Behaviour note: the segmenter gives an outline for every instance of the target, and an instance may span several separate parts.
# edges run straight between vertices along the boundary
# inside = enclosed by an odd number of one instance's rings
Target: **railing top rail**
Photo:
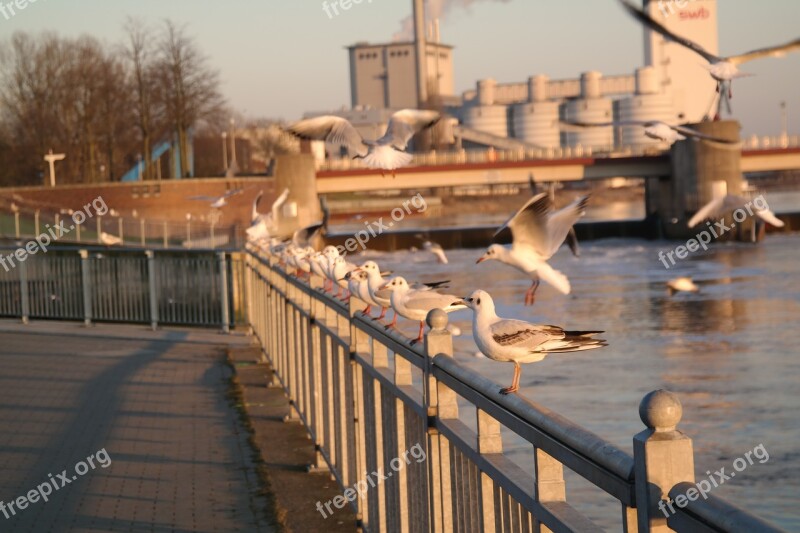
[[[676,511],[669,516],[668,521],[671,528],[676,529],[696,531],[724,531],[734,533],[779,533],[785,531],[740,508],[710,493],[704,494],[702,498],[697,497],[692,501],[686,497],[688,491],[692,490],[698,492],[697,483],[682,482],[675,485],[668,493],[673,502],[680,496],[687,502],[683,508],[673,503],[672,508]]]
[[[632,457],[609,442],[560,415],[521,396],[500,394],[498,385],[490,380],[463,367],[454,358],[444,355],[437,355],[433,361],[433,373],[436,378],[460,395],[513,431],[627,505],[635,508],[634,479],[634,462]]]

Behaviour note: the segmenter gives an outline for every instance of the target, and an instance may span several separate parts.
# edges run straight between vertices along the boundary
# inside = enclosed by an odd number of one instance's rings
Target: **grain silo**
[[[636,82],[636,91],[634,95],[621,99],[618,103],[618,121],[648,121],[657,120],[672,124],[681,121],[675,114],[672,95],[661,93],[657,70],[653,67],[644,67],[636,70],[635,76]],[[657,146],[668,147],[667,143],[647,137],[642,126],[621,126],[619,130],[618,145],[625,147]]]
[[[463,122],[466,127],[503,137],[508,137],[508,110],[506,105],[495,105],[495,90],[497,82],[491,79],[478,80],[476,102],[472,105],[466,106],[463,110]]]
[[[602,73],[595,71],[581,73],[580,83],[581,95],[577,98],[568,100],[564,105],[564,118],[568,121],[590,123],[612,122],[613,118],[613,107],[611,99],[601,96],[601,85]],[[614,141],[613,127],[598,127],[584,128],[567,131],[564,136],[566,146],[575,147],[587,147],[604,149],[613,147]]]
[[[555,148],[560,146],[559,124],[559,103],[548,99],[548,87],[549,77],[542,75],[538,75],[528,78],[528,101],[514,105],[512,109],[512,115],[513,137],[535,145],[548,148]]]

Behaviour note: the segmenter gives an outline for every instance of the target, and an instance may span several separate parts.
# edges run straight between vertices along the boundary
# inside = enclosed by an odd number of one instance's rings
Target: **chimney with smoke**
[[[415,53],[417,80],[417,103],[420,108],[424,107],[427,101],[427,48],[424,0],[414,0],[413,8]]]

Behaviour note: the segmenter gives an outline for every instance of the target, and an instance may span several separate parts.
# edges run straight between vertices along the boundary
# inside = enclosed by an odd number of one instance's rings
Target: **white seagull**
[[[766,207],[760,208],[741,196],[729,194],[712,200],[702,207],[688,222],[688,227],[692,228],[704,220],[709,219],[716,219],[721,217],[730,212],[737,210],[746,210],[748,214],[753,214],[770,224],[776,227],[784,227],[784,222],[777,218],[773,212]]]
[[[763,48],[732,56],[718,56],[709,52],[697,43],[674,33],[652,18],[645,12],[626,0],[619,0],[624,8],[641,23],[668,39],[681,45],[693,51],[707,60],[711,64],[707,67],[710,74],[718,83],[717,90],[720,94],[720,106],[723,99],[730,114],[731,85],[734,78],[741,77],[749,75],[739,71],[738,66],[749,61],[766,57],[773,57],[785,55],[786,53],[800,49],[800,38],[781,45]]]
[[[270,213],[264,214],[258,213],[258,206],[263,196],[263,189],[255,198],[252,206],[251,225],[246,231],[249,239],[254,241],[272,236],[278,231],[279,223],[279,213],[282,206],[286,201],[289,195],[289,190],[287,187],[278,198],[273,202]]]
[[[492,298],[488,293],[482,290],[475,290],[471,296],[462,300],[454,301],[452,305],[463,304],[474,310],[473,323],[473,337],[480,351],[487,357],[497,361],[515,363],[514,377],[511,386],[500,390],[501,395],[518,391],[522,363],[531,363],[541,361],[548,354],[580,351],[598,348],[607,345],[606,341],[592,337],[603,331],[566,331],[559,327],[550,325],[538,325],[519,320],[501,318],[497,316]]]
[[[552,212],[553,206],[548,193],[540,193],[532,198],[495,233],[495,241],[499,234],[508,228],[511,232],[513,241],[511,245],[492,244],[476,263],[488,260],[497,260],[510,265],[531,276],[532,284],[526,293],[525,304],[530,306],[534,303],[540,277],[564,294],[570,294],[571,288],[568,278],[562,273],[552,268],[547,262],[555,253],[565,240],[571,228],[580,217],[584,215],[589,196],[584,196],[556,212]]]
[[[442,247],[440,244],[427,240],[422,243],[423,249],[433,254],[437,258],[437,262],[441,264],[448,264],[448,260]]]
[[[231,197],[242,193],[244,189],[233,189],[228,191],[224,194],[220,196],[215,197],[211,196],[203,196],[205,195],[187,197],[191,200],[195,200],[211,202],[210,207],[213,209],[219,209],[226,205],[227,205],[227,199]]]
[[[466,304],[454,296],[441,294],[430,289],[412,289],[403,277],[397,276],[383,287],[391,291],[391,305],[396,314],[408,319],[419,321],[419,333],[417,338],[411,341],[412,345],[423,340],[424,325],[428,312],[434,309],[441,309],[448,313],[466,308]],[[394,324],[389,324],[386,329],[392,328]]]
[[[684,277],[686,276],[672,279],[667,282],[667,285],[670,296],[671,295],[677,292],[699,292],[699,288],[693,281],[690,277]]]
[[[370,260],[361,265],[358,270],[364,271],[367,275],[367,287],[370,300],[364,300],[371,304],[364,310],[364,314],[370,314],[373,301],[377,307],[381,307],[381,314],[373,319],[378,320],[383,319],[388,309],[391,305],[390,298],[391,294],[386,294],[380,289],[387,283],[376,262]]]
[[[654,120],[650,121],[618,121],[598,123],[594,123],[571,121],[562,121],[565,125],[583,128],[592,127],[606,127],[639,126],[643,127],[645,136],[657,140],[671,144],[687,138],[701,139],[714,142],[726,144],[737,144],[741,141],[732,141],[708,135],[688,127],[684,126],[668,124],[666,122]]]
[[[388,123],[386,131],[383,136],[375,141],[365,141],[349,121],[338,116],[328,115],[302,120],[287,127],[287,131],[303,139],[322,140],[334,144],[346,146],[349,154],[354,158],[363,158],[367,167],[381,169],[382,176],[385,170],[391,170],[394,177],[395,169],[409,165],[413,156],[407,152],[408,142],[416,134],[432,126],[441,119],[441,114],[435,111],[410,109],[403,109],[393,114]]]

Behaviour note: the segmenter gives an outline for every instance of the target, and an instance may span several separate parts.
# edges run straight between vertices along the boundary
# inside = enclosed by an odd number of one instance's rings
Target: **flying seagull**
[[[534,196],[540,192],[547,192],[552,203],[555,203],[555,196],[556,182],[550,182],[548,187],[542,191],[531,173],[529,176],[529,187],[533,196]],[[568,246],[575,257],[580,257],[580,252],[579,245],[574,227],[570,227],[570,229],[565,240]]]
[[[260,202],[263,196],[263,191],[262,189],[253,201],[251,219],[251,225],[246,231],[250,240],[257,240],[261,238],[268,238],[278,231],[279,223],[279,213],[282,206],[286,201],[289,195],[289,190],[287,187],[273,204],[269,213],[265,214],[259,213],[258,208]]]
[[[773,57],[785,55],[786,53],[800,49],[800,38],[781,45],[763,48],[732,56],[718,56],[709,52],[697,43],[674,33],[655,20],[628,0],[619,0],[626,10],[641,23],[672,41],[677,43],[697,53],[710,63],[708,67],[709,73],[718,83],[717,90],[720,94],[720,106],[724,99],[729,113],[732,94],[731,84],[734,78],[741,77],[749,75],[739,71],[738,66],[749,61],[766,57]]]
[[[192,196],[187,199],[211,202],[210,207],[214,209],[219,209],[226,205],[227,205],[227,199],[231,197],[242,193],[244,189],[233,189],[228,191],[224,194],[220,196],[215,197],[209,196]]]
[[[501,395],[518,391],[522,363],[531,363],[541,361],[549,354],[581,351],[599,348],[607,345],[605,340],[593,338],[603,331],[566,331],[557,326],[532,324],[521,320],[505,319],[497,316],[494,303],[489,293],[482,290],[475,290],[470,297],[452,302],[452,305],[465,305],[474,311],[473,320],[473,337],[480,351],[487,357],[497,361],[514,363],[515,367],[513,380],[511,385],[500,390]]]
[[[510,265],[530,276],[533,282],[526,294],[525,305],[533,305],[540,277],[564,294],[569,294],[571,289],[569,281],[565,275],[551,267],[547,262],[555,253],[564,241],[575,222],[584,215],[589,196],[584,196],[558,211],[553,212],[553,205],[547,193],[540,193],[532,198],[495,233],[495,239],[509,228],[513,240],[511,245],[492,244],[477,261],[496,260]]]
[[[784,227],[784,222],[777,218],[775,215],[767,206],[761,207],[741,196],[729,194],[712,200],[702,207],[688,222],[688,227],[692,228],[704,220],[709,219],[717,219],[732,211],[739,210],[745,211],[749,214],[753,214],[770,224],[776,227]]]
[[[741,141],[732,141],[708,135],[688,127],[670,124],[660,121],[654,120],[652,121],[622,121],[598,123],[593,123],[569,121],[562,121],[565,125],[584,128],[589,127],[609,127],[632,126],[642,126],[647,137],[671,144],[677,141],[684,140],[688,138],[701,139],[714,142],[728,144],[737,144]]]
[[[441,114],[435,111],[410,109],[403,109],[393,114],[388,123],[386,131],[383,136],[375,141],[365,141],[349,121],[337,116],[327,115],[299,121],[287,127],[287,131],[302,139],[321,140],[334,144],[346,146],[349,154],[355,159],[362,158],[368,167],[380,169],[383,176],[385,170],[391,170],[394,177],[396,168],[407,166],[412,161],[412,155],[407,152],[408,142],[416,134],[436,124],[441,119]]]

